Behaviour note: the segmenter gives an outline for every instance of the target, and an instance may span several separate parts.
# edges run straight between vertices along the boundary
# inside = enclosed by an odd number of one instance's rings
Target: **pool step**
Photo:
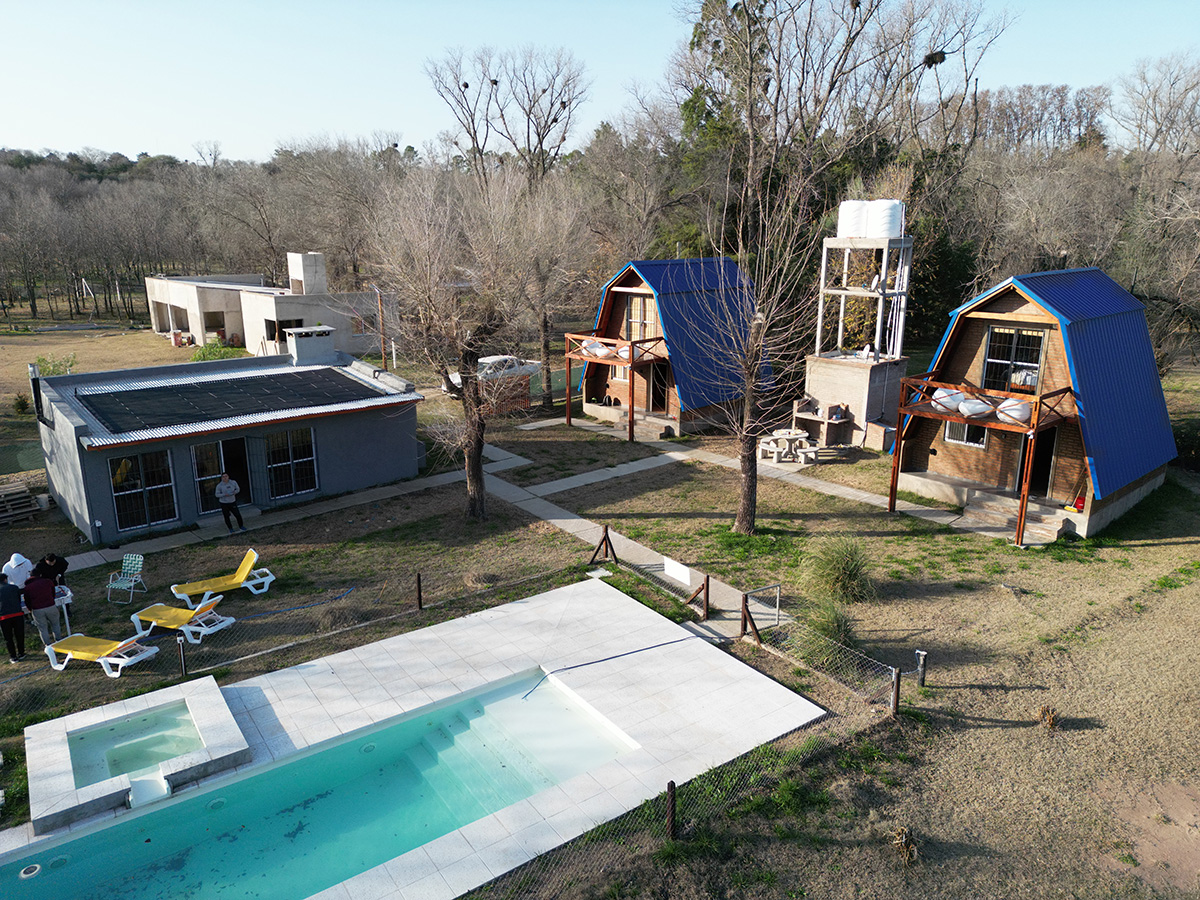
[[[170,795],[171,789],[166,779],[161,773],[157,765],[151,768],[129,773],[130,786],[129,803],[130,808],[136,808],[166,797]]]
[[[442,765],[436,752],[423,741],[405,750],[405,755],[433,791],[456,817],[466,820],[473,820],[481,817],[488,812],[473,793],[466,786],[447,766]]]
[[[496,755],[509,763],[505,770],[517,773],[528,788],[522,796],[527,796],[553,786],[558,780],[549,773],[544,766],[529,754],[524,744],[511,733],[493,717],[482,716],[468,719],[469,727]]]
[[[460,716],[445,723],[443,727],[453,739],[456,747],[466,753],[479,768],[490,793],[494,794],[501,808],[533,794],[549,786],[549,781],[522,749],[507,733],[484,717],[468,721]]]
[[[505,730],[484,716],[467,718],[456,714],[428,733],[419,744],[405,751],[407,757],[447,806],[457,811],[469,811],[480,816],[504,807],[540,791],[554,783]]]

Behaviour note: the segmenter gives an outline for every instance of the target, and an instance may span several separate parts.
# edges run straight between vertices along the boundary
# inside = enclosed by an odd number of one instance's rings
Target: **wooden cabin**
[[[593,331],[566,335],[567,405],[569,414],[572,388],[582,391],[585,414],[603,420],[627,422],[631,441],[635,421],[672,427],[680,434],[728,415],[730,405],[742,396],[740,362],[754,308],[751,287],[734,262],[725,258],[696,259],[635,261],[625,265],[604,287]],[[584,364],[578,385],[573,384],[572,360]]]
[[[1068,530],[1087,537],[1118,517],[1162,483],[1167,463],[1177,455],[1143,305],[1099,269],[1089,268],[1015,276],[954,310],[929,373],[903,380],[889,500],[893,509],[898,488],[963,505],[965,518],[1011,526],[1017,543],[1052,541]]]

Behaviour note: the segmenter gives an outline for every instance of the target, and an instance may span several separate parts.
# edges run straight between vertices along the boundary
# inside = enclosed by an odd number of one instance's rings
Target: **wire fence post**
[[[917,661],[917,683],[918,687],[924,687],[926,678],[927,651],[915,650]]]
[[[899,668],[892,668],[892,682],[891,713],[894,715],[898,714],[899,708],[901,673]]]
[[[599,561],[611,561],[615,564],[620,565],[619,560],[613,546],[609,532],[609,527],[606,523],[603,527],[603,533],[601,539],[592,555],[589,565],[594,565]]]
[[[178,646],[178,651],[180,671],[180,675],[183,679],[187,677],[187,667],[185,655],[185,637],[183,633],[179,632],[176,637]]]
[[[709,615],[710,583],[710,576],[706,573],[704,580],[703,603],[702,621],[708,621]]]
[[[417,610],[423,610],[422,584],[422,575],[418,572],[416,576],[416,592]]]
[[[676,838],[676,786],[674,781],[668,781],[667,786],[666,834],[669,841],[674,841]]]

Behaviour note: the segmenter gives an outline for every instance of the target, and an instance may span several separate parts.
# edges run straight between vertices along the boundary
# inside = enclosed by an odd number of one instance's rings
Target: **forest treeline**
[[[567,53],[547,51],[452,53],[428,65],[430,84],[453,114],[444,141],[417,150],[383,134],[364,140],[315,139],[278,148],[267,162],[225,159],[216,143],[198,149],[198,161],[87,150],[67,154],[0,149],[0,301],[38,319],[102,313],[144,317],[144,304],[131,296],[148,273],[260,273],[273,285],[285,284],[287,250],[324,251],[333,288],[351,290],[383,281],[398,248],[379,239],[413,175],[434,171],[486,186],[510,173],[526,196],[543,195],[542,208],[516,211],[509,226],[567,242],[539,264],[554,269],[548,304],[594,303],[596,287],[626,259],[727,254],[742,261],[786,258],[793,303],[812,304],[821,237],[833,233],[840,200],[896,196],[907,203],[908,230],[916,239],[911,327],[917,339],[940,334],[947,310],[1008,275],[1054,268],[1098,265],[1148,303],[1164,366],[1180,333],[1196,324],[1200,280],[1200,63],[1186,55],[1146,61],[1109,86],[1023,85],[981,90],[973,73],[1005,26],[968,4],[770,0],[731,4],[709,0],[698,6],[693,41],[673,57],[666,85],[631,102],[627,115],[586,135],[574,134],[574,116],[587,99],[587,74]],[[459,264],[467,279],[482,268],[475,247]],[[493,234],[494,254],[510,237]]]

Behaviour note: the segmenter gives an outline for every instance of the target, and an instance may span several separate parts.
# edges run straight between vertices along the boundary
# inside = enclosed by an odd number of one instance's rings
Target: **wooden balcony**
[[[566,395],[566,425],[571,426],[572,380],[571,363],[573,359],[582,362],[635,369],[649,364],[668,361],[667,344],[662,336],[633,340],[603,337],[596,331],[582,333],[565,333]],[[628,441],[634,441],[634,379],[630,376],[628,404]]]
[[[969,384],[952,384],[933,380],[936,373],[928,372],[921,375],[902,379],[889,494],[889,511],[894,511],[907,418],[914,417],[965,423],[994,430],[1018,433],[1026,437],[1028,445],[1020,478],[1020,487],[1014,541],[1018,546],[1023,545],[1035,446],[1039,433],[1076,417],[1073,388],[1067,387],[1041,394],[981,389]],[[976,415],[965,415],[959,409],[952,410],[936,402],[935,395],[939,389],[958,392],[969,398],[982,401],[991,408]],[[1005,414],[1000,405],[1007,400],[1015,400],[1028,405],[1028,421],[1019,421],[1019,417]]]
[[[996,430],[1027,434],[1043,431],[1076,416],[1072,388],[1068,387],[1041,394],[982,389],[966,383],[952,384],[933,380],[933,372],[902,379],[901,401],[898,413],[898,428],[904,425],[904,417],[915,416],[963,423]],[[982,400],[992,407],[992,412],[970,416],[951,411],[935,402],[934,395],[938,389],[957,391],[971,398]],[[1005,416],[1000,409],[1002,402],[1012,399],[1029,405],[1030,414],[1027,422],[1018,421],[1012,416]]]
[[[582,333],[566,333],[566,359],[609,365],[638,367],[649,363],[665,361],[668,357],[665,341],[662,336],[633,340],[600,336],[596,331]]]

